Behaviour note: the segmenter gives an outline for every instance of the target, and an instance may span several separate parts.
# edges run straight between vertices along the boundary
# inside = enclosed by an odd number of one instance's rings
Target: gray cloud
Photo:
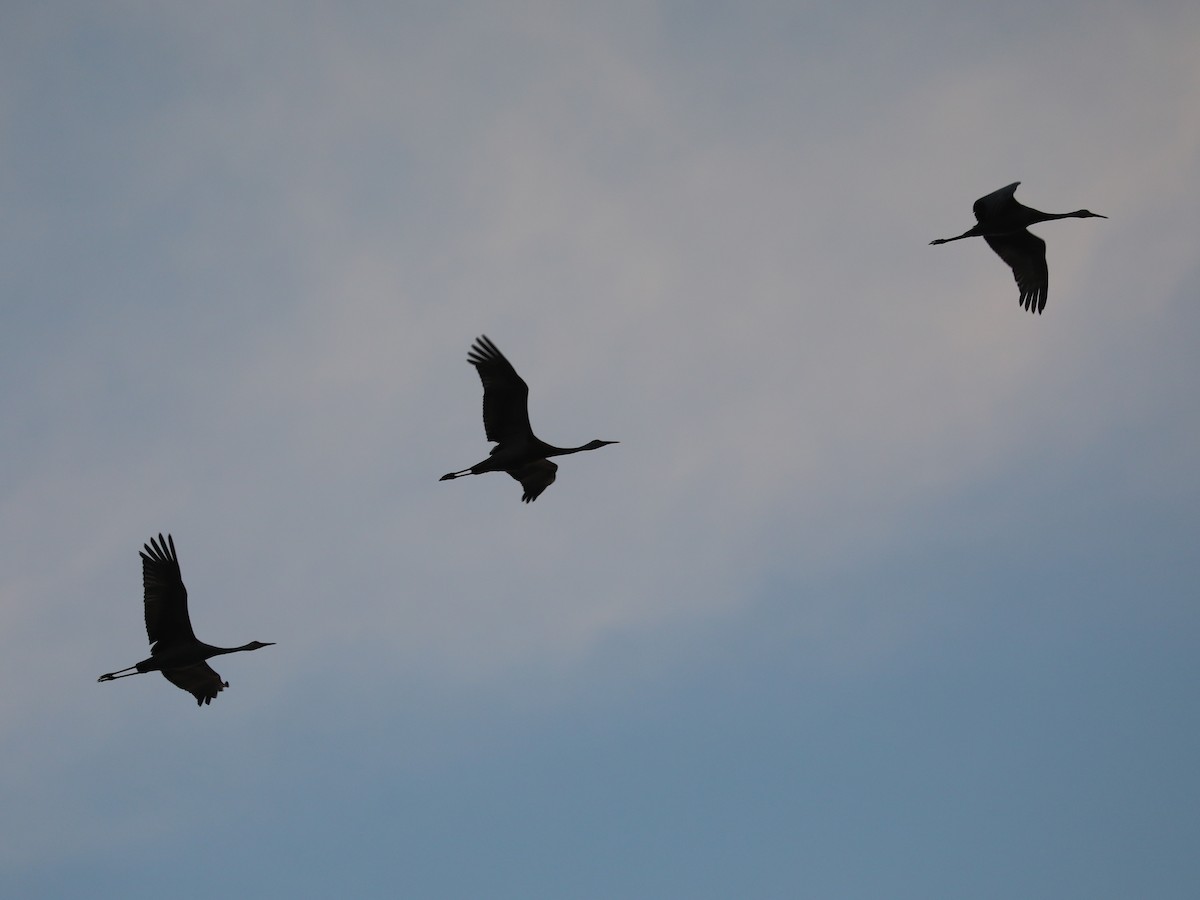
[[[963,17],[907,19],[894,12],[812,23],[829,41],[806,35],[788,11],[758,4],[743,17],[675,21],[671,5],[609,13],[533,5],[503,17],[484,6],[397,15],[367,6],[360,17],[263,5],[250,13],[125,7],[101,28],[84,12],[63,27],[26,14],[39,53],[9,58],[3,108],[4,294],[18,299],[5,330],[4,405],[14,435],[0,507],[5,682],[24,689],[0,695],[0,730],[31,767],[36,750],[17,736],[51,707],[116,737],[182,701],[158,683],[125,692],[163,707],[97,714],[91,678],[143,655],[136,548],[154,532],[174,530],[200,636],[217,643],[276,639],[273,657],[233,661],[249,715],[271,702],[296,705],[288,684],[323,680],[331,697],[367,671],[383,682],[415,677],[434,691],[555,695],[620,639],[646,640],[672,658],[676,633],[732,620],[762,601],[767,584],[827,584],[869,558],[945,541],[962,523],[925,514],[988,490],[1020,464],[1049,477],[1074,471],[1079,456],[1176,417],[1153,450],[1161,481],[1193,482],[1194,417],[1171,407],[1197,369],[1177,329],[1196,288],[1200,67],[1195,60],[1196,14],[1185,7],[1113,7],[1081,24],[1069,15],[1035,26],[1016,16],[993,36]],[[551,443],[619,438],[621,445],[563,461],[558,483],[531,508],[500,475],[439,485],[437,476],[485,456],[478,380],[464,356],[478,333],[488,333],[530,383],[533,426]],[[1018,178],[1023,201],[1050,210],[1091,207],[1111,219],[1044,225],[1051,266],[1050,306],[1040,319],[1019,311],[1010,274],[980,241],[930,249],[928,240],[966,228],[974,198]],[[936,602],[898,616],[882,591],[849,604],[808,597],[801,641],[841,672],[947,626]],[[31,647],[50,647],[55,675],[26,683]],[[21,844],[21,855],[46,845],[49,824]],[[134,810],[119,827],[135,832],[147,811]]]

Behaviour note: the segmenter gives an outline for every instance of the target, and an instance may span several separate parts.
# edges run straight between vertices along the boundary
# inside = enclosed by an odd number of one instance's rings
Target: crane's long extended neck
[[[1108,218],[1085,209],[1061,213],[1049,213],[1023,206],[1023,215],[1014,220],[1011,224],[1021,226],[1011,230],[1019,230],[1024,227],[1044,222],[1072,218],[1086,218],[1091,217]],[[988,226],[980,225],[985,228]]]
[[[209,644],[210,657],[244,651],[250,651],[273,645],[275,642],[266,642],[252,641],[244,645],[230,648],[215,647]]]
[[[1053,214],[1042,214],[1045,221],[1066,218],[1085,218],[1089,217],[1108,218],[1101,214],[1097,214],[1086,209],[1080,209],[1072,212]]]
[[[549,445],[543,445],[542,452],[543,457],[559,456],[597,449],[610,444],[619,443],[618,441],[610,441],[594,440],[586,444],[577,447],[567,448],[560,448]]]

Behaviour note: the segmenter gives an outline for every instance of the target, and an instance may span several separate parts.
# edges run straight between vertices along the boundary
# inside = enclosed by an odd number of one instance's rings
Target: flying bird
[[[1027,310],[1041,314],[1046,304],[1048,287],[1048,269],[1046,259],[1046,243],[1025,229],[1030,225],[1046,221],[1066,218],[1107,217],[1084,209],[1063,213],[1046,213],[1026,206],[1015,200],[1014,193],[1020,182],[1015,182],[977,200],[972,207],[978,224],[959,236],[933,240],[930,244],[941,244],[973,236],[982,236],[995,253],[1011,267],[1020,292],[1019,303]]]
[[[505,472],[522,484],[524,503],[533,502],[555,479],[558,466],[547,457],[566,455],[598,448],[618,441],[594,440],[584,445],[571,448],[560,448],[545,443],[533,434],[528,415],[528,386],[505,357],[485,335],[475,341],[468,354],[468,362],[475,366],[483,385],[483,415],[486,439],[497,443],[488,458],[470,468],[444,475],[440,480],[451,480],[462,476],[490,472]]]
[[[151,656],[131,667],[99,676],[100,682],[159,670],[168,681],[193,695],[198,705],[210,703],[228,685],[207,663],[209,658],[235,652],[256,650],[274,643],[254,641],[239,647],[221,648],[201,642],[194,635],[188,612],[186,589],[182,581],[176,552],[171,535],[164,540],[161,532],[156,541],[153,537],[139,554],[142,558],[146,630],[151,646]]]

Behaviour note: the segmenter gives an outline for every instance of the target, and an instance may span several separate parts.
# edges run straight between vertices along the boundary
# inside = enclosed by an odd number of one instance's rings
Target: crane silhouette
[[[1031,224],[1065,218],[1107,217],[1084,209],[1063,213],[1046,213],[1026,206],[1015,200],[1014,193],[1020,182],[1015,182],[977,200],[972,208],[978,224],[958,236],[930,241],[936,245],[975,236],[982,236],[995,253],[1012,269],[1020,293],[1019,304],[1027,310],[1041,314],[1046,304],[1048,289],[1048,269],[1046,259],[1046,243],[1025,229]]]
[[[440,480],[450,480],[464,476],[492,472],[505,472],[522,484],[524,503],[533,502],[555,479],[558,466],[547,457],[566,455],[598,448],[618,441],[594,440],[580,447],[562,448],[547,444],[533,434],[528,415],[528,386],[505,357],[486,336],[479,336],[468,353],[468,362],[476,367],[484,388],[483,413],[486,439],[497,443],[488,458],[470,468],[444,475]]]
[[[142,558],[146,630],[151,644],[151,656],[131,667],[99,676],[100,682],[159,670],[168,681],[193,695],[198,705],[209,704],[228,684],[206,663],[209,658],[235,652],[256,650],[274,643],[254,641],[239,647],[223,648],[205,644],[195,637],[188,614],[186,589],[181,579],[180,569],[172,537],[168,535],[165,542],[161,533],[156,541],[153,537],[139,554]]]

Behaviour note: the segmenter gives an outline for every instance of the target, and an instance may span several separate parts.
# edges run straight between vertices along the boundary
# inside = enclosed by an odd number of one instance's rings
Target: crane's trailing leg
[[[960,235],[954,237],[931,240],[930,245],[938,245],[966,238],[979,235],[978,225]]]
[[[118,678],[127,677],[138,673],[137,666],[132,666],[125,669],[116,671],[118,672],[104,674],[98,678],[98,682],[110,681]]]

